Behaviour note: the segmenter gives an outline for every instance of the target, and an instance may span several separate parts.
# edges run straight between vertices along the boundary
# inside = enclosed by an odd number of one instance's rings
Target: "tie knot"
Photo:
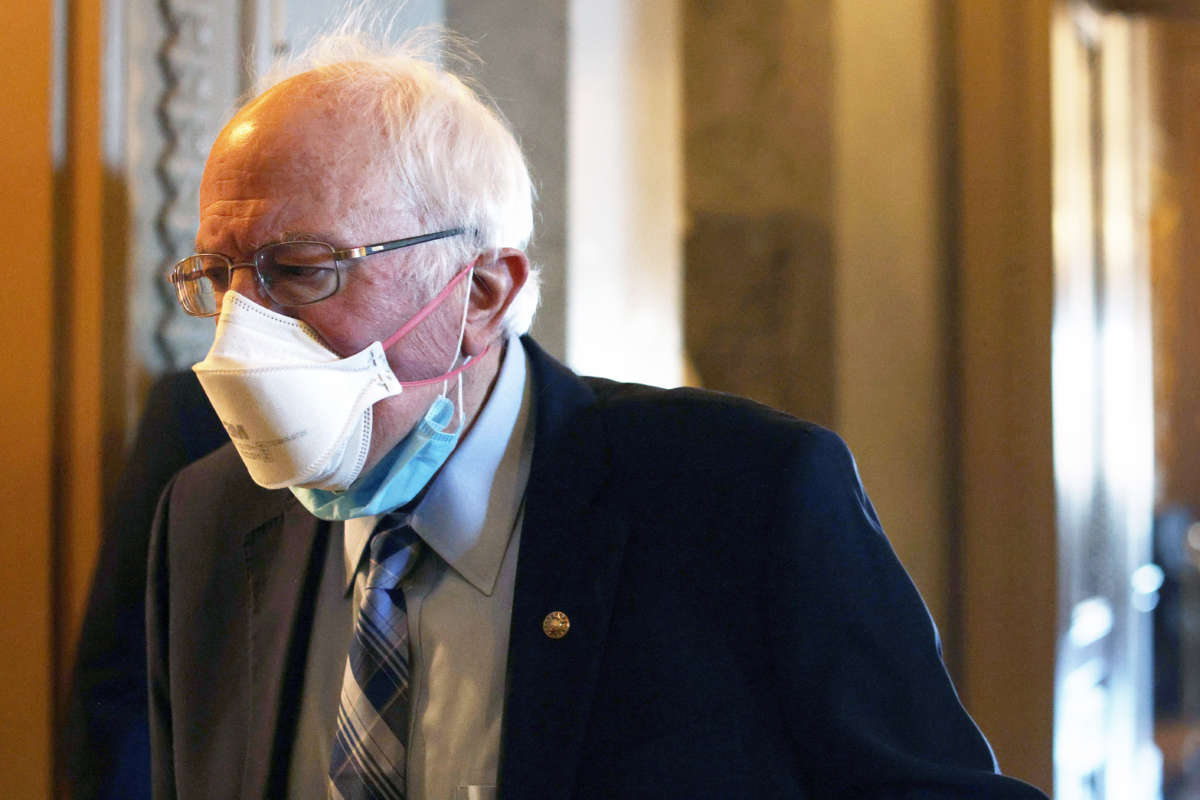
[[[379,520],[369,542],[370,562],[367,578],[366,588],[395,589],[416,563],[420,548],[421,542],[415,531],[402,519],[389,515]]]

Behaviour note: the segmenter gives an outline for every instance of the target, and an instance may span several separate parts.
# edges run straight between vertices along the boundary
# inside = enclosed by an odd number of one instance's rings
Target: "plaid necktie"
[[[336,735],[333,745],[329,777],[330,797],[346,800],[404,800],[406,791],[406,756],[408,740],[409,695],[409,639],[405,601],[399,582],[414,567],[421,544],[414,531],[404,523],[405,515],[386,515],[378,522],[369,542],[370,564],[345,668]]]

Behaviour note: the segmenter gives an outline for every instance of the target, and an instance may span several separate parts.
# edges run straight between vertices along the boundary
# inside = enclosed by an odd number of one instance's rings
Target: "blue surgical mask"
[[[323,520],[341,520],[387,513],[412,501],[425,487],[446,461],[456,445],[462,424],[453,432],[444,432],[454,415],[454,404],[444,395],[437,398],[421,420],[405,438],[368,472],[360,477],[344,492],[292,487],[291,491],[312,514]]]

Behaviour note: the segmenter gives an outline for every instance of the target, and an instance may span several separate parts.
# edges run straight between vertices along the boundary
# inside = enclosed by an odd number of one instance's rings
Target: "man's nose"
[[[235,291],[239,294],[257,304],[273,310],[277,310],[272,300],[263,290],[258,280],[254,266],[247,263],[234,264],[230,278],[229,290]]]

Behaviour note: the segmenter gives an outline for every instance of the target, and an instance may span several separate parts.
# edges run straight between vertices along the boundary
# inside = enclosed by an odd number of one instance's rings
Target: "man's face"
[[[219,136],[207,162],[200,189],[200,223],[196,242],[197,252],[219,252],[238,262],[248,261],[260,246],[290,238],[315,238],[340,248],[354,247],[426,232],[413,217],[398,212],[381,168],[383,153],[372,127],[333,99],[331,90],[299,76],[274,88],[242,110]],[[335,353],[347,357],[392,334],[430,299],[431,294],[414,275],[431,261],[421,247],[378,255],[351,263],[338,294],[312,305],[280,309],[258,290],[252,270],[236,269],[231,288],[261,305],[308,323]],[[465,285],[387,354],[400,381],[434,377],[445,372],[454,355],[466,289]],[[407,432],[428,407],[440,386],[412,388],[375,406],[373,440],[367,468]]]

